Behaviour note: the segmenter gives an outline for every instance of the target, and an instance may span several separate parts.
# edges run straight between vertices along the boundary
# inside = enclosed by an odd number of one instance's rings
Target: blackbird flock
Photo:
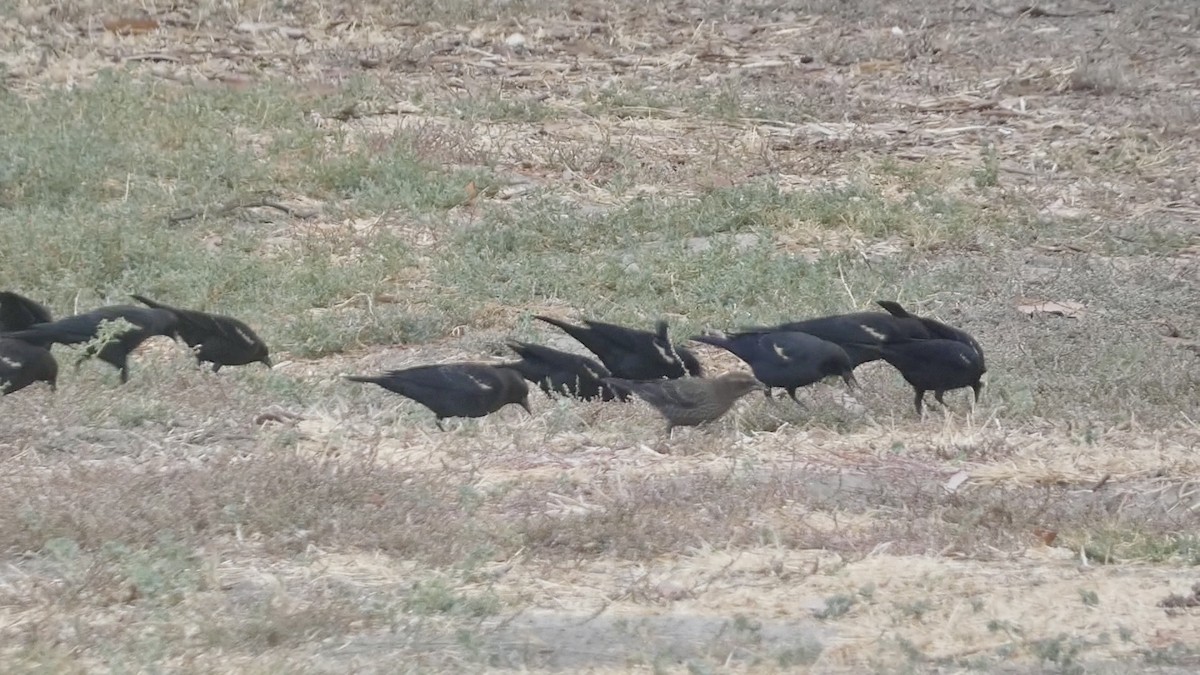
[[[659,320],[653,332],[597,321],[584,321],[579,325],[545,316],[534,317],[567,333],[597,358],[514,340],[507,344],[519,360],[496,364],[468,362],[419,366],[373,375],[346,375],[349,381],[371,383],[421,403],[435,414],[439,429],[448,417],[482,417],[512,403],[529,410],[529,381],[547,394],[589,400],[624,402],[635,396],[652,405],[667,421],[668,435],[676,426],[694,426],[717,419],[749,392],[782,389],[797,403],[796,391],[829,377],[839,377],[851,388],[857,386],[853,371],[862,364],[881,359],[896,368],[913,389],[916,412],[922,414],[926,392],[932,391],[939,404],[947,391],[970,387],[978,401],[986,368],[982,348],[970,334],[936,320],[911,314],[896,302],[876,301],[883,310],[834,315],[735,332],[698,335],[691,340],[722,348],[746,363],[751,372],[735,371],[707,378],[695,353],[669,339],[667,322]],[[55,388],[59,368],[49,349],[55,344],[85,346],[76,364],[94,356],[118,369],[122,384],[129,378],[128,356],[149,337],[166,336],[185,342],[201,365],[210,364],[214,373],[224,367],[271,362],[267,346],[246,323],[232,317],[173,307],[136,294],[131,297],[143,305],[112,305],[57,320],[41,304],[15,293],[0,291],[0,393],[11,394],[39,381]]]

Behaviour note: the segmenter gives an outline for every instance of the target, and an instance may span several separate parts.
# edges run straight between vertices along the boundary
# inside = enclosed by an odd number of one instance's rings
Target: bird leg
[[[918,416],[923,417],[923,397],[926,391],[918,388],[914,388],[915,392],[914,403]]]
[[[945,408],[950,409],[952,408],[943,400],[943,396],[946,390],[936,390],[935,393],[935,400]]]
[[[790,398],[798,404],[802,408],[806,410],[807,406],[803,402],[799,401],[796,395],[796,387],[787,388],[787,392]]]

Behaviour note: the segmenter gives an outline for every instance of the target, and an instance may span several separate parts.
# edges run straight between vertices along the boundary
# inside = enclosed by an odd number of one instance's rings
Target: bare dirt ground
[[[777,222],[757,234],[775,253],[809,261],[836,250],[871,262],[913,255],[912,268],[966,265],[965,291],[920,295],[924,307],[972,330],[988,349],[995,390],[971,413],[960,391],[951,410],[914,418],[908,393],[882,365],[862,369],[863,393],[818,385],[803,408],[749,399],[723,423],[663,438],[660,420],[645,408],[537,400],[532,418],[512,409],[438,433],[426,413],[379,392],[348,388],[337,375],[444,359],[491,357],[515,327],[559,347],[570,344],[527,325],[530,313],[588,313],[559,296],[479,302],[460,324],[417,345],[355,346],[318,359],[283,349],[274,372],[199,373],[166,344],[146,347],[136,379],[118,391],[99,367],[89,367],[55,395],[34,390],[0,400],[4,564],[0,569],[0,658],[5,671],[362,672],[487,670],[770,672],[1192,672],[1200,663],[1200,527],[1196,339],[1200,332],[1200,13],[1184,0],[1137,7],[1082,2],[740,3],[496,4],[379,9],[350,3],[204,4],[198,9],[83,3],[13,4],[0,18],[7,95],[35,99],[62,88],[90,88],[110,70],[173,88],[239,92],[288,82],[287,99],[316,128],[360,144],[400,130],[424,162],[455,169],[488,166],[496,182],[467,185],[439,223],[394,213],[335,221],[323,201],[278,186],[292,212],[261,215],[283,228],[362,234],[357,228],[392,227],[414,251],[392,280],[411,311],[433,306],[437,268],[461,232],[547,193],[572,213],[607,213],[651,197],[691,199],[767,177],[786,194],[867,183],[888,203],[907,204],[916,179],[967,205],[990,224],[967,236],[918,208],[902,228],[883,221]],[[1099,335],[1125,340],[1101,363],[1077,362]],[[846,287],[842,307],[864,308],[880,287]],[[1122,381],[1161,396],[1133,403]],[[718,370],[735,363],[708,349],[702,357]],[[1138,374],[1093,380],[1091,369]],[[311,103],[334,94],[347,103],[332,108]],[[700,256],[714,237],[685,241]],[[243,139],[270,154],[269,138]]]

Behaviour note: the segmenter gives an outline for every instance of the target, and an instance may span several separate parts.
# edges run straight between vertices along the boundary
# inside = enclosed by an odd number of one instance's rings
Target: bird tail
[[[383,378],[376,376],[345,375],[344,375],[344,379],[355,382],[379,384]]]
[[[53,324],[42,323],[44,324],[36,324],[30,327],[21,330],[4,333],[0,333],[0,337],[5,338],[18,340],[31,345],[48,348],[52,344],[58,341],[62,336],[56,334],[55,330],[48,330],[45,328]]]
[[[892,315],[899,318],[915,318],[897,302],[885,300],[876,300],[876,304]]]
[[[139,302],[151,308],[169,310],[175,313],[176,309],[167,305],[158,302],[137,294],[131,294],[130,297]]]
[[[566,322],[543,315],[535,315],[535,319],[539,320],[559,328],[569,333],[574,329],[577,329],[578,327]]]
[[[531,351],[529,343],[513,340],[505,342],[509,349],[522,358],[527,358]]]
[[[620,401],[627,401],[633,395],[637,381],[614,377],[601,378],[601,382],[605,385],[612,394],[614,398]]]
[[[704,343],[728,350],[731,345],[731,341],[726,337],[718,335],[709,334],[707,335],[700,335],[689,338],[693,341]]]
[[[666,320],[660,319],[655,323],[656,331],[656,335],[665,342],[669,342],[669,325]]]

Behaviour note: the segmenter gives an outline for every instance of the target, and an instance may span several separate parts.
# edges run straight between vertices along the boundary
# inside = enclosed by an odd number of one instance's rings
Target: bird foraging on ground
[[[177,308],[151,300],[143,296],[134,294],[132,298],[152,308],[169,311],[178,318],[178,336],[193,350],[199,364],[211,363],[213,373],[218,372],[224,365],[235,366],[263,362],[268,368],[272,365],[267,346],[250,327],[240,320],[227,316]]]
[[[611,374],[603,365],[590,358],[540,345],[510,340],[508,345],[522,360],[506,365],[519,372],[527,380],[538,385],[548,397],[553,393],[580,399],[610,401],[614,399],[627,400],[630,393],[604,382]]]
[[[887,342],[909,339],[923,339],[932,337],[922,323],[914,318],[902,318],[881,312],[856,312],[846,314],[834,315],[781,324],[775,328],[766,330],[802,332],[822,339],[842,347],[851,360],[853,367],[882,358],[879,346]]]
[[[45,381],[53,391],[56,387],[56,381],[58,370],[57,362],[47,349],[14,339],[0,338],[0,394],[6,395],[20,390],[38,381]]]
[[[39,323],[46,323],[52,320],[50,312],[42,305],[28,298],[13,292],[0,292],[0,333],[22,330]]]
[[[546,316],[535,316],[538,320],[554,325],[570,335],[595,354],[614,377],[635,380],[684,377],[685,375],[700,376],[702,372],[698,359],[690,350],[673,345],[669,339],[667,321],[659,321],[656,325],[656,333],[602,322],[584,320],[584,326],[579,326]]]
[[[924,394],[928,391],[934,391],[937,402],[946,405],[943,399],[944,392],[959,388],[970,387],[974,390],[974,399],[977,403],[983,386],[982,377],[986,370],[981,353],[966,343],[947,339],[932,339],[928,340],[913,340],[883,345],[882,350],[884,359],[897,369],[914,390],[914,404],[918,415],[922,414]]]
[[[877,304],[899,320],[904,321],[917,321],[924,327],[931,339],[945,339],[959,342],[966,345],[976,352],[980,367],[986,366],[982,348],[976,339],[965,331],[948,325],[938,320],[911,314],[898,303],[884,300],[876,300]]]
[[[693,337],[693,340],[716,346],[731,352],[750,366],[755,377],[766,386],[765,392],[769,398],[773,387],[783,387],[789,396],[798,403],[795,392],[798,388],[810,385],[829,376],[841,376],[848,386],[854,387],[853,364],[844,349],[835,344],[806,333],[790,331],[737,332],[725,336],[705,335]]]
[[[120,382],[125,383],[128,379],[128,355],[148,338],[159,335],[176,337],[178,318],[170,311],[123,305],[103,307],[48,323],[40,323],[25,329],[0,335],[46,348],[53,344],[74,345],[89,342],[84,353],[76,363],[76,368],[84,360],[94,356],[120,370]],[[127,324],[110,334],[101,327],[120,322]],[[103,335],[107,338],[101,343],[96,340]]]
[[[668,437],[676,426],[693,426],[718,419],[728,411],[739,398],[753,391],[764,389],[764,385],[749,372],[733,371],[714,378],[703,378],[697,377],[660,380],[636,381],[617,378],[610,378],[604,381],[629,389],[659,411],[666,419]]]
[[[457,363],[421,366],[392,371],[376,376],[345,376],[349,381],[372,383],[420,403],[435,413],[438,428],[444,430],[442,419],[450,417],[482,417],[512,403],[519,405],[529,412],[527,384],[521,374],[513,368],[479,363]]]

